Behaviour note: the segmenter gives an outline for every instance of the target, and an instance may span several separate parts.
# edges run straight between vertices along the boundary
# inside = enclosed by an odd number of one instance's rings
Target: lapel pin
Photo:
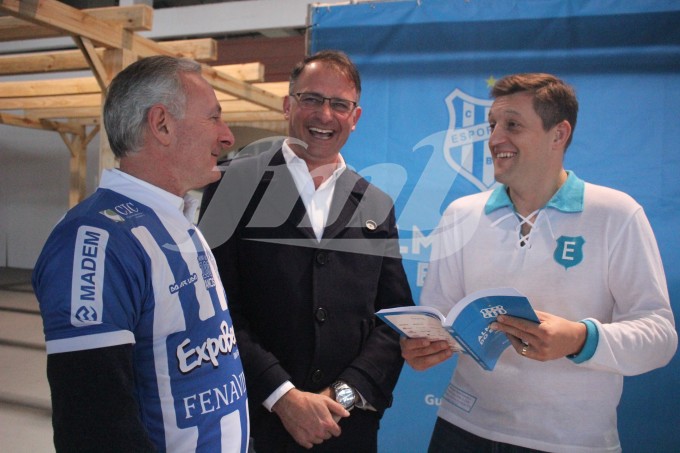
[[[375,221],[371,220],[367,220],[365,224],[366,228],[371,231],[375,230],[377,228],[377,224]]]

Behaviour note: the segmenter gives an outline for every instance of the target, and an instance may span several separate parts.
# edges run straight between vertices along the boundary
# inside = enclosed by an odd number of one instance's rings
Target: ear
[[[287,94],[284,98],[283,103],[283,111],[285,119],[288,119],[290,115],[291,102],[290,98],[292,97],[288,95]]]
[[[166,106],[160,104],[156,104],[150,108],[147,114],[147,123],[149,134],[164,146],[168,146],[171,142],[172,138],[171,136],[173,131],[172,117],[167,110]]]
[[[362,114],[362,110],[361,106],[357,106],[352,114],[353,114],[353,124],[351,128],[352,131],[354,131],[361,115]]]
[[[563,120],[554,127],[554,134],[553,138],[554,144],[559,146],[564,149],[569,138],[571,134],[572,130],[571,126],[567,120]]]

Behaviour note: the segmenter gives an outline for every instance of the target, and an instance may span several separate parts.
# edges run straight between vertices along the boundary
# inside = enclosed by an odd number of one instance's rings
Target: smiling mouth
[[[334,133],[334,131],[333,130],[317,128],[318,127],[309,127],[308,130],[311,135],[316,138],[323,139],[328,139],[332,137]]]
[[[500,159],[511,158],[515,156],[517,154],[513,153],[506,152],[496,153],[496,158]]]

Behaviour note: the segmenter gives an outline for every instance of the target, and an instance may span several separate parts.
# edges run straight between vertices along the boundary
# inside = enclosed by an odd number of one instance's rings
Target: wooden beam
[[[218,56],[218,49],[216,41],[212,38],[201,38],[197,39],[158,42],[158,44],[167,51],[174,55],[195,60],[199,62],[209,62],[216,61]]]
[[[93,91],[86,92],[82,94],[68,93],[53,96],[47,95],[8,97],[12,92],[0,85],[0,110],[79,107],[94,107],[100,105],[101,97]],[[216,90],[230,90],[232,95],[236,95],[238,100],[227,101],[224,108],[232,110],[232,108],[226,106],[230,101],[246,106],[253,104],[249,109],[258,110],[271,110],[277,112],[283,112],[283,102],[281,97],[256,86],[248,84],[222,73],[211,71],[214,77],[208,80]],[[16,86],[23,82],[6,82]],[[45,87],[37,91],[44,93]],[[32,82],[32,86],[36,88],[36,82]]]
[[[94,117],[72,118],[68,119],[70,124],[71,123],[75,125],[92,126],[99,126],[101,131],[102,124],[101,123],[101,118],[98,116]]]
[[[0,113],[0,124],[3,124],[35,129],[57,131],[75,133],[80,129],[74,125],[47,120],[41,120],[37,121],[14,115],[4,113]]]
[[[79,94],[89,94],[100,93],[101,91],[97,82],[94,77],[81,77],[77,78],[43,80],[35,81],[5,82],[0,82],[0,98],[42,96],[72,95]]]
[[[153,22],[153,17],[154,11],[152,6],[143,4],[136,4],[134,5],[84,9],[83,11],[96,18],[113,24],[119,25],[124,28],[131,31],[148,31],[152,30]]]
[[[41,129],[45,129],[39,120],[67,119],[80,125],[92,125],[101,124],[101,97],[99,87],[94,78],[59,79],[47,81],[0,82],[0,110],[23,110],[23,116],[10,115],[6,123]],[[235,123],[262,122],[276,122],[286,120],[280,111],[272,111],[262,106],[238,99],[232,96],[217,92],[223,111],[223,119],[230,124]],[[255,85],[277,94],[287,91],[287,82],[278,82],[274,83],[259,83]],[[247,73],[239,70],[240,65],[229,65],[230,68],[222,67],[234,71],[237,75]]]
[[[87,154],[87,146],[89,143],[99,131],[99,126],[94,127],[88,134],[86,126],[78,126],[78,133],[67,133],[62,131],[58,132],[62,139],[69,149],[71,155],[70,162],[70,180],[69,203],[69,208],[74,206],[85,198],[86,190]]]
[[[141,37],[118,26],[111,25],[84,12],[61,3],[56,0],[1,0],[0,5],[0,10],[24,20],[51,28],[61,29],[67,34],[79,36],[113,49],[126,49],[140,57],[172,54],[151,40]],[[226,75],[204,64],[203,69],[203,75],[214,88],[221,91],[277,111],[282,111],[282,101],[279,97],[232,77]]]
[[[153,8],[147,5],[140,4],[128,6],[85,9],[83,11],[101,20],[118,25],[128,30],[135,31],[148,31],[152,29],[153,12]],[[0,17],[0,41],[26,40],[40,38],[47,38],[63,36],[63,32],[32,23],[10,16]]]
[[[243,123],[266,121],[286,121],[283,113],[272,112],[270,111],[263,111],[259,112],[222,112],[222,118],[226,123],[231,124],[236,122]]]
[[[0,10],[22,20],[58,31],[66,35],[77,35],[85,37],[108,47],[116,48],[129,47],[123,43],[124,35],[122,26],[118,24],[111,24],[95,17],[83,10],[79,10],[56,0],[3,0],[0,4]]]
[[[271,111],[271,109],[268,109],[260,105],[255,104],[245,101],[235,99],[233,100],[223,101],[219,101],[222,108],[222,113],[237,112],[256,112]],[[274,112],[279,114],[282,112]]]
[[[101,94],[80,94],[78,95],[42,96],[23,97],[11,98],[0,98],[0,110],[38,109],[39,108],[64,108],[87,107],[97,107],[101,105]]]
[[[20,54],[0,55],[0,74],[5,75],[27,74],[57,72],[83,70],[88,68],[87,62],[82,53],[78,50],[64,51],[42,52]],[[103,49],[98,49],[99,56],[103,53]]]
[[[203,65],[203,75],[206,79],[215,89],[220,91],[278,112],[283,112],[283,103],[281,97],[275,95],[256,86],[244,83],[236,78],[229,76],[206,65]]]
[[[34,39],[58,37],[63,36],[62,32],[52,29],[46,28],[42,26],[27,22],[17,18],[9,16],[0,17],[0,42]]]
[[[0,82],[0,98],[14,98],[21,97],[89,94],[100,93],[101,90],[95,78],[91,77],[75,77],[66,79],[56,79],[10,82]],[[256,81],[263,66],[259,63],[227,65],[218,67],[220,71],[230,76],[246,82]],[[266,91],[280,96],[287,91],[288,82],[277,82],[275,83],[255,83],[254,85]],[[218,100],[237,99],[233,96],[219,93]]]
[[[85,194],[86,150],[88,144],[96,135],[100,136],[99,169],[115,167],[116,161],[111,152],[101,118],[103,95],[112,77],[137,59],[157,55],[169,55],[189,58],[202,63],[202,74],[215,90],[223,108],[223,118],[231,124],[244,124],[284,131],[287,125],[283,113],[283,98],[287,93],[287,84],[264,84],[264,65],[257,63],[211,67],[205,63],[217,60],[217,42],[212,39],[204,39],[156,43],[133,32],[151,29],[153,9],[145,5],[79,10],[56,0],[0,0],[0,15],[7,14],[12,17],[0,17],[0,41],[65,36],[71,36],[79,50],[70,50],[24,54],[0,55],[0,75],[29,74],[90,69],[96,77],[18,82],[0,82],[0,123],[34,129],[58,132],[71,152],[71,180],[70,206],[82,200]]]
[[[127,67],[135,61],[137,57],[134,53],[126,49],[107,49],[104,53],[103,61],[107,72],[111,78]],[[100,176],[105,169],[115,168],[118,162],[114,155],[109,142],[106,129],[101,127],[99,146],[99,170],[97,174]],[[100,94],[100,100],[99,107],[103,106],[105,98],[104,94]]]
[[[97,124],[100,121],[97,115],[101,110],[97,107],[77,107],[75,108],[66,108],[62,109],[58,108],[50,109],[34,109],[25,111],[24,117],[31,120],[48,119],[71,119],[75,120],[80,119],[87,120],[87,123]],[[282,113],[263,110],[256,110],[236,109],[232,111],[227,110],[222,113],[222,119],[230,121],[244,121],[281,120],[285,118]]]
[[[81,51],[89,66],[103,94],[107,92],[107,88],[114,75],[115,74],[108,73],[101,58],[96,53],[95,47],[89,39],[78,36],[73,36],[73,40]]]
[[[97,124],[101,123],[99,115],[100,111],[99,107],[72,107],[63,109],[40,109],[26,110],[23,116],[5,114],[1,114],[13,118],[6,123],[8,124],[23,125],[18,123],[31,124],[39,124],[40,120],[45,119],[51,120],[58,119],[65,119],[82,124]],[[282,113],[265,110],[235,110],[222,112],[222,119],[230,124],[234,122],[242,123],[247,122],[272,121],[284,121],[285,119]]]
[[[233,121],[229,122],[229,126],[233,128],[238,127],[246,127],[262,129],[271,131],[278,135],[287,136],[288,134],[288,122],[284,120],[280,120],[278,121],[250,121],[242,123],[237,121]]]
[[[86,146],[84,142],[85,128],[81,126],[81,131],[77,134],[69,134],[61,132],[59,134],[68,148],[70,153],[69,168],[70,177],[69,178],[69,208],[71,208],[84,199],[85,192],[87,161],[87,153]]]
[[[263,82],[264,80],[265,70],[264,65],[258,62],[253,63],[237,64],[212,66],[215,70],[226,74],[237,79],[249,82]]]
[[[12,75],[83,70],[89,68],[87,61],[82,53],[78,50],[58,51],[0,55],[0,75]],[[215,40],[210,38],[162,42],[158,44],[169,53],[203,62],[215,61],[217,57],[217,48]],[[103,48],[96,48],[97,55],[102,58],[104,50]]]
[[[264,90],[282,98],[288,95],[289,91],[289,82],[275,82],[259,83],[255,83],[254,85]]]
[[[72,143],[69,147],[72,151],[77,145],[81,148],[77,149],[77,154],[71,156],[69,164],[69,171],[70,175],[69,182],[69,208],[72,208],[85,199],[86,189],[87,157],[87,151],[86,146],[80,144],[80,138]],[[65,134],[61,134],[63,140],[66,144],[67,140]]]
[[[116,24],[111,24],[81,10],[71,7],[56,0],[1,0],[0,5],[0,11],[31,23],[60,31],[65,35],[73,35],[82,37],[109,48],[131,50],[140,57],[156,55],[174,55],[153,41],[135,34]]]
[[[45,130],[40,121],[34,120],[19,116],[5,113],[0,113],[0,124],[4,124],[13,126],[17,126],[27,128]]]
[[[95,107],[81,107],[59,108],[34,109],[26,110],[24,112],[24,117],[35,120],[44,119],[59,119],[82,120],[93,124],[100,123],[101,108],[99,106]]]
[[[272,82],[268,83],[253,83],[252,85],[256,87],[272,94],[281,98],[281,103],[283,100],[282,98],[288,94],[289,86],[288,82]],[[216,95],[219,102],[227,101],[240,100],[237,96],[235,96],[218,91],[217,90]]]

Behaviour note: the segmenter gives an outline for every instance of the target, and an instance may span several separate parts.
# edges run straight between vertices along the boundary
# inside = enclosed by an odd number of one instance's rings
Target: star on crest
[[[496,81],[495,77],[492,75],[491,75],[486,79],[486,83],[488,88],[492,88],[495,85]]]

